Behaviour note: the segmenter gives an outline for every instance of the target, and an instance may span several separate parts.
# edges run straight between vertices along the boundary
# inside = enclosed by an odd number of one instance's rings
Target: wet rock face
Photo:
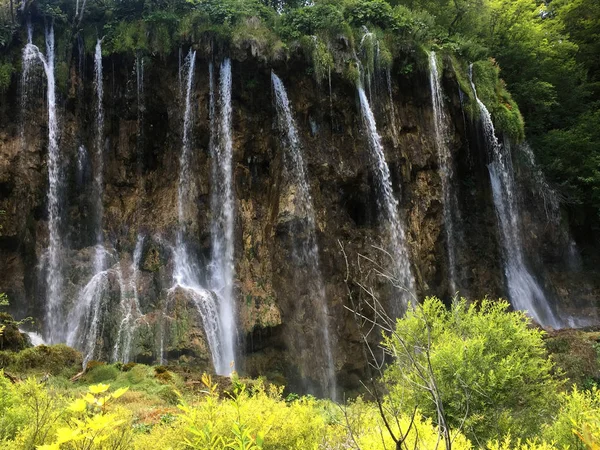
[[[134,330],[131,359],[146,362],[165,360],[213,367],[201,319],[192,299],[172,288],[173,250],[178,222],[177,205],[179,158],[181,152],[183,101],[179,86],[177,56],[164,59],[145,57],[144,86],[137,90],[134,59],[116,55],[105,59],[105,150],[104,233],[112,264],[121,264],[127,277],[133,276],[133,254],[138,235],[146,236],[133,283],[128,281],[127,295],[137,294],[139,301]],[[291,282],[299,268],[294,265],[290,245],[298,236],[301,220],[293,206],[297,188],[286,179],[280,131],[276,126],[269,68],[252,58],[233,62],[233,174],[235,199],[235,297],[238,350],[236,367],[252,375],[266,374],[275,379],[282,377],[300,390],[309,374],[305,369],[318,342],[311,338],[299,347],[297,336],[314,336],[316,305],[304,283]],[[328,87],[318,85],[305,69],[303,61],[291,61],[276,70],[287,87],[303,149],[314,207],[321,269],[327,301],[337,377],[342,389],[355,389],[366,368],[359,328],[349,307],[364,294],[353,281],[368,281],[385,305],[394,303],[395,291],[374,273],[373,261],[386,267],[380,209],[355,87],[340,78],[333,77],[331,96]],[[449,298],[441,189],[427,74],[415,73],[408,76],[392,73],[393,115],[384,78],[373,80],[370,97],[405,224],[418,295],[437,295]],[[43,325],[45,291],[43,270],[47,238],[46,193],[47,187],[45,106],[39,102],[29,106],[25,127],[11,111],[19,111],[18,98],[9,95],[0,124],[0,209],[4,210],[0,243],[0,286],[10,297],[17,315],[32,315]],[[89,277],[94,239],[91,193],[94,130],[91,61],[86,62],[87,71],[69,78],[71,85],[61,91],[62,221],[65,296],[72,302]],[[476,127],[462,115],[455,81],[445,77],[446,105],[453,122],[450,151],[455,155],[464,240],[458,245],[459,283],[471,297],[499,296],[504,292],[494,214],[485,159],[477,140]],[[210,252],[210,188],[220,180],[211,180],[208,61],[198,59],[193,90],[193,129],[192,160],[194,201],[186,228],[190,252],[198,259],[200,278],[206,277]],[[121,317],[119,283],[112,282],[99,347],[103,357],[110,359]]]

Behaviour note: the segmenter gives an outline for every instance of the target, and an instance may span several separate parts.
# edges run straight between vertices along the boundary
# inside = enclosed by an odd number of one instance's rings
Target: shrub
[[[395,334],[385,337],[383,345],[396,361],[386,370],[386,380],[396,403],[409,408],[418,406],[426,417],[436,417],[436,410],[429,391],[420,388],[419,372],[430,365],[447,421],[451,427],[458,427],[464,422],[464,433],[477,443],[511,434],[517,438],[533,436],[557,407],[561,383],[550,376],[554,365],[547,357],[542,338],[544,332],[530,327],[530,320],[520,311],[508,312],[509,304],[504,301],[493,302],[484,300],[477,304],[468,305],[464,299],[455,303],[449,311],[437,298],[427,298],[422,305],[410,308],[404,318],[397,321]]]
[[[600,390],[594,386],[590,391],[581,391],[576,388],[570,393],[561,395],[561,406],[557,416],[552,424],[548,426],[543,435],[549,440],[555,441],[558,446],[584,450],[587,448],[595,449],[600,447]]]
[[[114,401],[126,392],[127,388],[120,389],[108,394],[109,385],[99,384],[89,387],[88,393],[83,397],[72,402],[61,416],[62,420],[61,427],[57,429],[54,444],[38,446],[38,450],[60,450],[60,448],[66,448],[78,450],[99,449],[123,450],[131,448],[132,441],[131,422],[130,414],[126,411],[111,407]]]
[[[99,365],[94,367],[86,373],[85,377],[85,381],[92,383],[97,383],[114,380],[118,377],[120,372],[118,368],[113,365]]]
[[[374,26],[382,28],[386,28],[390,27],[394,24],[394,20],[390,4],[383,0],[355,0],[348,5],[345,11],[345,16],[349,23],[355,27],[370,26]]]

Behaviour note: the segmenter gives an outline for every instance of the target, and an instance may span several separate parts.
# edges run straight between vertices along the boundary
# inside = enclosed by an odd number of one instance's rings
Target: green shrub
[[[576,388],[570,393],[561,395],[561,407],[554,421],[548,426],[544,432],[544,436],[549,440],[555,441],[558,446],[566,448],[583,450],[587,448],[596,449],[600,447],[600,390],[595,387],[588,391],[581,391]]]
[[[392,393],[391,398],[409,408],[418,406],[427,417],[436,418],[436,410],[429,391],[420,388],[420,370],[430,363],[447,421],[454,429],[464,423],[464,433],[476,442],[483,442],[510,434],[517,438],[534,436],[557,407],[561,383],[552,377],[553,364],[547,357],[542,338],[544,332],[530,327],[530,321],[522,311],[508,312],[509,304],[504,301],[492,302],[488,300],[469,305],[463,300],[456,302],[449,311],[437,298],[427,298],[421,306],[410,308],[404,318],[397,321],[395,334],[385,337],[383,345],[396,360],[386,371],[386,381]]]
[[[345,10],[345,16],[349,23],[355,27],[372,26],[383,28],[390,28],[394,23],[394,18],[390,4],[383,0],[354,0],[349,3]]]
[[[113,365],[99,365],[89,370],[85,375],[85,381],[92,383],[98,383],[115,380],[119,375],[120,372],[118,368]]]

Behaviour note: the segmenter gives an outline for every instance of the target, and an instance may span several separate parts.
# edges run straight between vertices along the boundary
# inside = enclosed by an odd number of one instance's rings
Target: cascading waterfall
[[[120,307],[122,317],[119,328],[115,345],[113,351],[113,360],[126,363],[130,361],[134,334],[142,315],[139,300],[137,285],[144,240],[144,235],[138,235],[130,269],[130,275],[128,283],[123,275],[120,264],[118,268],[118,277],[121,298]]]
[[[296,214],[304,220],[305,233],[297,233],[294,244],[295,258],[299,266],[306,267],[308,278],[312,284],[311,293],[317,300],[318,311],[317,318],[321,336],[315,336],[317,341],[322,337],[322,345],[324,373],[317,375],[323,384],[324,390],[332,398],[336,397],[336,385],[334,359],[330,335],[330,328],[327,301],[319,261],[319,253],[316,238],[315,216],[300,142],[285,88],[282,82],[275,73],[271,71],[271,79],[274,92],[279,126],[287,137],[285,159],[293,183],[296,188],[296,198],[295,202]]]
[[[222,340],[221,322],[219,315],[219,300],[215,294],[202,286],[198,277],[199,267],[190,254],[186,244],[186,225],[190,219],[189,206],[194,203],[193,192],[194,185],[191,172],[192,130],[192,97],[196,52],[190,50],[184,65],[187,72],[185,79],[185,103],[183,132],[178,191],[178,209],[179,227],[174,255],[174,277],[175,285],[170,289],[169,296],[179,288],[185,290],[195,304],[200,314],[216,372],[222,376],[230,373],[232,360],[225,359],[233,355],[233,349],[225,349],[226,344]],[[164,323],[161,338],[161,360],[164,360]]]
[[[28,42],[23,51],[23,91],[26,92],[28,88],[29,77],[36,61],[41,61],[47,80],[48,138],[48,218],[48,238],[46,279],[47,293],[46,312],[47,316],[46,331],[48,341],[52,343],[59,341],[63,335],[64,323],[61,316],[63,287],[62,270],[62,250],[60,232],[60,186],[61,182],[60,151],[58,144],[59,126],[56,105],[54,29],[52,25],[46,28],[45,34],[46,46],[46,57],[32,42],[32,28],[28,23]]]
[[[409,254],[406,242],[406,236],[404,227],[401,221],[398,209],[399,204],[393,191],[389,168],[385,156],[381,138],[377,131],[376,122],[363,87],[359,84],[358,91],[363,121],[367,132],[370,154],[374,169],[374,174],[378,183],[379,193],[377,201],[387,223],[388,238],[391,249],[390,254],[393,258],[393,267],[394,277],[400,285],[400,304],[392,306],[392,314],[399,316],[408,305],[415,297],[415,283],[411,269]]]
[[[472,64],[469,68],[469,78],[479,109],[486,142],[491,159],[488,167],[504,257],[504,269],[510,300],[514,308],[527,311],[530,316],[540,324],[554,328],[560,328],[561,324],[551,308],[540,285],[530,272],[525,261],[520,225],[520,213],[517,202],[517,188],[514,178],[510,146],[506,140],[503,146],[497,139],[491,116],[485,105],[478,97],[472,75]]]
[[[110,281],[109,277],[115,273],[113,268],[95,273],[91,279],[79,293],[77,300],[67,319],[67,323],[76,325],[73,328],[69,329],[66,338],[67,345],[81,350],[83,354],[83,367],[85,368],[88,362],[94,357],[95,353],[100,324],[101,307],[110,288]]]
[[[102,40],[98,39],[95,49],[94,66],[94,85],[96,97],[96,132],[94,146],[94,162],[93,189],[95,216],[95,245],[92,266],[92,278],[79,293],[75,306],[69,315],[68,324],[78,324],[67,335],[67,343],[74,347],[82,349],[84,356],[84,367],[95,355],[96,346],[102,318],[102,308],[105,302],[109,284],[109,276],[116,269],[106,269],[106,261],[107,251],[104,246],[103,225],[104,145],[104,124],[102,46]],[[118,277],[120,267],[116,268]]]
[[[211,197],[212,222],[211,226],[212,246],[211,277],[210,288],[218,295],[221,338],[223,354],[220,361],[225,364],[234,360],[235,322],[233,304],[234,252],[233,234],[234,230],[234,204],[232,166],[233,160],[231,91],[232,87],[231,68],[231,63],[229,59],[225,59],[221,65],[219,88],[219,106],[218,127],[215,123],[216,105],[214,91],[214,76],[211,63],[210,70],[210,100],[212,175],[213,179]],[[228,367],[219,367],[220,372],[225,372]]]
[[[448,124],[443,105],[443,94],[438,72],[436,55],[433,51],[429,53],[430,76],[430,84],[434,117],[435,141],[438,153],[443,199],[443,213],[445,229],[448,264],[448,276],[451,296],[456,293],[457,285],[457,274],[456,249],[458,225],[458,200],[452,187],[454,179],[454,161],[447,142],[449,137]]]
[[[518,146],[518,151],[526,156],[526,162],[530,170],[534,193],[543,201],[546,218],[552,226],[556,228],[562,236],[564,251],[569,269],[576,272],[581,269],[581,256],[576,244],[571,235],[567,227],[561,227],[560,197],[557,191],[552,188],[548,182],[542,170],[536,162],[534,153],[529,144],[525,142]]]
[[[103,230],[103,204],[104,174],[104,124],[103,87],[102,40],[98,39],[95,50],[94,66],[96,99],[96,129],[95,152],[94,185],[94,195],[96,219],[95,228],[96,247],[94,257],[94,273],[98,273],[105,269],[105,256]]]

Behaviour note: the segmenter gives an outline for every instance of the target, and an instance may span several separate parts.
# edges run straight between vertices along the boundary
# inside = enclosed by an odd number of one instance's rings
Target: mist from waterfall
[[[232,369],[233,356],[232,339],[228,341],[224,338],[223,328],[221,323],[220,308],[221,300],[217,294],[204,287],[199,279],[200,268],[194,257],[190,254],[187,244],[187,224],[194,220],[193,212],[190,208],[195,202],[195,185],[192,175],[192,135],[193,113],[192,96],[193,92],[196,52],[191,49],[182,68],[185,73],[185,96],[185,105],[183,123],[182,149],[180,159],[180,169],[178,187],[178,210],[179,226],[176,245],[174,251],[174,285],[169,291],[169,296],[174,295],[178,289],[183,289],[187,295],[194,303],[202,319],[203,326],[211,353],[213,363],[216,373],[222,375],[228,375]],[[164,323],[161,335],[161,360],[164,360]]]
[[[440,75],[438,71],[436,54],[432,51],[429,55],[430,85],[434,118],[435,142],[438,154],[439,170],[442,188],[443,214],[446,238],[446,244],[448,263],[448,278],[450,295],[456,294],[457,288],[457,248],[459,221],[459,212],[458,199],[453,188],[454,180],[454,160],[448,144],[449,137],[448,120],[444,111],[442,87],[440,81]]]
[[[478,97],[472,74],[472,64],[469,68],[469,77],[472,89],[479,108],[486,143],[491,161],[488,166],[502,249],[504,261],[504,271],[510,300],[514,308],[526,311],[534,320],[542,325],[560,329],[561,323],[551,308],[543,290],[528,268],[524,256],[520,221],[521,213],[518,206],[517,197],[517,187],[514,177],[510,145],[506,139],[503,144],[498,141],[490,113]]]
[[[393,260],[392,269],[393,275],[399,286],[399,304],[392,305],[391,315],[399,316],[415,298],[415,283],[410,264],[410,259],[406,241],[406,233],[398,209],[399,204],[393,191],[390,173],[380,136],[377,130],[376,122],[363,86],[359,84],[358,89],[362,117],[368,139],[369,152],[378,186],[378,196],[377,201],[383,214],[390,249],[389,253]]]
[[[316,236],[315,214],[302,152],[302,148],[288,97],[283,83],[275,73],[271,71],[271,79],[275,97],[278,125],[285,137],[284,142],[285,151],[284,158],[287,170],[291,179],[290,181],[296,189],[295,194],[295,215],[301,219],[304,227],[303,232],[296,233],[294,241],[294,259],[298,267],[307,271],[307,280],[311,283],[310,290],[311,295],[316,299],[318,310],[316,316],[319,328],[318,333],[322,336],[314,336],[316,342],[322,341],[322,373],[308,375],[316,377],[323,385],[323,390],[332,398],[336,398],[336,385],[335,370],[330,330],[329,316],[326,295],[319,262],[319,251]]]
[[[42,64],[47,81],[48,139],[48,156],[47,160],[48,172],[48,192],[47,196],[48,206],[48,246],[46,252],[46,297],[46,337],[49,342],[57,342],[61,339],[65,326],[62,315],[63,291],[62,258],[62,248],[60,232],[60,189],[62,172],[60,166],[60,151],[58,143],[59,135],[59,126],[56,105],[55,56],[54,30],[52,24],[45,29],[46,51],[45,57],[32,42],[33,29],[28,22],[28,42],[23,51],[23,94],[28,93],[31,73],[38,60]]]
[[[211,169],[212,175],[211,205],[212,221],[211,225],[212,259],[210,265],[210,288],[218,295],[221,341],[223,343],[221,360],[221,364],[228,364],[234,360],[235,338],[234,295],[233,291],[234,275],[234,218],[235,202],[233,192],[233,175],[232,108],[231,98],[232,84],[231,63],[228,58],[223,61],[220,70],[218,105],[215,93],[215,85],[213,65],[209,65],[210,85],[210,113],[211,131],[210,148],[212,163]],[[229,367],[219,367],[224,374]]]

